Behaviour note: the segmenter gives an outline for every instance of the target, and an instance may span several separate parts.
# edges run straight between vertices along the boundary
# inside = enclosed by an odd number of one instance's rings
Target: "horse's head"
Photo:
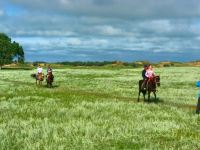
[[[154,79],[155,77],[155,81],[158,87],[159,85],[160,87],[160,76],[155,76]]]

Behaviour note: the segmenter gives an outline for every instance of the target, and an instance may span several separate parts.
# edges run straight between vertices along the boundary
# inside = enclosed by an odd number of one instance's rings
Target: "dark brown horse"
[[[148,94],[148,101],[150,101],[150,94],[152,91],[156,100],[156,90],[157,92],[156,87],[159,86],[160,86],[160,76],[154,76],[153,78],[148,80],[146,85],[146,89],[145,90],[142,86],[143,82],[143,80],[140,80],[139,83],[139,88],[138,101],[139,103],[139,100],[141,92],[142,92],[144,99],[145,101],[145,96],[147,92]]]
[[[48,74],[46,76],[47,87],[52,87],[52,84],[54,77],[52,73],[53,72],[48,72]]]

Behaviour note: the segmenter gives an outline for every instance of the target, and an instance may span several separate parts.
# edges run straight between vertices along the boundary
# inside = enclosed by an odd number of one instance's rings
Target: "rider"
[[[54,78],[52,69],[50,65],[48,65],[47,72],[47,79],[50,74],[52,75],[52,81],[53,79]]]
[[[142,71],[142,77],[144,81],[146,78],[145,73],[146,75],[147,65],[144,65],[144,69]]]
[[[152,79],[155,75],[155,73],[154,73],[152,65],[150,64],[147,69],[145,75],[148,79]]]
[[[153,70],[151,63],[149,66],[148,64],[148,66],[145,73],[145,76],[142,86],[144,90],[146,87],[146,85],[150,79],[151,80],[155,75],[155,74]]]
[[[40,64],[38,64],[37,71],[37,79],[39,75],[42,75],[42,70],[43,70]]]

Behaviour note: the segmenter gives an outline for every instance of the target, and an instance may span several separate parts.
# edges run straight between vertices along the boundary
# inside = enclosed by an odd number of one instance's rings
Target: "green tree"
[[[8,64],[13,62],[13,60],[15,60],[21,63],[25,62],[24,61],[24,52],[22,46],[18,45],[20,44],[14,41],[12,43],[11,38],[10,38],[5,34],[4,33],[0,33],[0,66],[1,68],[4,64]]]

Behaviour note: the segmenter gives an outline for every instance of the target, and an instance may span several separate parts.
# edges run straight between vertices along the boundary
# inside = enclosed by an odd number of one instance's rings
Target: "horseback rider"
[[[147,69],[145,75],[148,79],[152,79],[155,75],[155,73],[154,73],[152,65],[150,64]]]
[[[38,76],[44,74],[42,72],[43,70],[40,64],[38,64],[36,77],[38,78]]]
[[[151,63],[150,65],[148,65],[145,73],[145,77],[142,79],[144,80],[142,86],[143,89],[146,89],[146,86],[151,79],[154,79],[152,78],[156,75],[155,74],[153,70]]]
[[[52,73],[52,69],[50,65],[48,65],[47,71],[47,75],[49,73]]]
[[[54,78],[52,69],[50,65],[48,65],[47,72],[47,77],[46,75],[47,79],[51,74],[52,80],[53,82],[53,78]]]
[[[145,76],[147,68],[147,65],[144,65],[144,69],[142,71],[142,77],[144,81],[146,77],[147,76]]]
[[[145,74],[146,74],[146,70],[148,69],[148,65],[144,65],[144,69],[142,71],[142,75],[143,81],[141,86],[143,90],[144,88],[145,90],[146,85],[145,87],[147,78]]]

